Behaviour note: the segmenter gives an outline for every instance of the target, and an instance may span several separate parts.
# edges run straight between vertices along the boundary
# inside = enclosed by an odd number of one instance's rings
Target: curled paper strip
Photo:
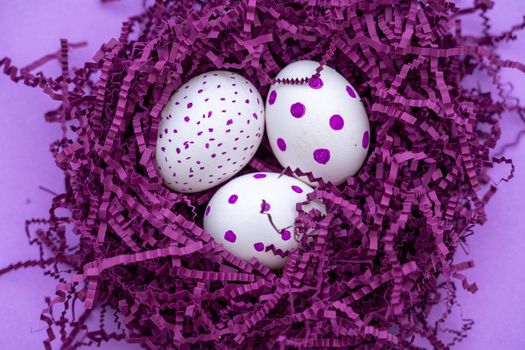
[[[492,1],[476,1],[474,7],[458,8],[449,1],[268,1],[160,1],[123,23],[120,37],[106,42],[88,63],[73,72],[68,65],[68,50],[82,45],[61,41],[60,50],[18,70],[7,57],[0,61],[0,68],[14,81],[37,87],[62,105],[45,115],[48,121],[58,123],[64,135],[51,146],[53,157],[66,176],[66,193],[55,195],[48,220],[28,220],[28,240],[39,248],[40,258],[16,263],[0,270],[0,275],[17,269],[39,266],[58,283],[55,296],[47,299],[41,318],[47,325],[46,348],[72,349],[113,339],[141,344],[146,349],[192,348],[213,349],[317,348],[418,349],[412,342],[416,334],[437,349],[446,349],[464,338],[473,321],[465,318],[462,330],[444,330],[440,325],[455,305],[455,280],[472,293],[478,288],[466,278],[464,270],[473,266],[471,262],[454,263],[453,254],[471,232],[474,225],[486,222],[484,207],[500,183],[487,175],[487,170],[501,163],[510,165],[509,181],[514,169],[510,159],[491,156],[501,133],[499,123],[504,111],[523,113],[525,109],[504,93],[499,68],[508,66],[525,72],[524,64],[501,59],[493,52],[497,43],[513,40],[515,32],[525,27],[525,21],[497,35],[491,35],[487,13]],[[303,210],[306,203],[297,204],[296,239],[301,239],[299,249],[283,252],[270,245],[266,249],[289,260],[282,271],[271,271],[256,260],[242,261],[214,242],[202,228],[202,214],[215,189],[195,194],[175,194],[163,186],[153,161],[161,111],[173,92],[191,77],[215,69],[230,69],[248,78],[265,96],[271,83],[305,84],[319,75],[325,64],[337,69],[358,91],[371,119],[370,157],[358,174],[337,187],[298,169],[281,169],[265,140],[242,174],[255,171],[269,171],[306,176],[318,186],[307,198],[320,201],[326,206],[326,216]],[[313,76],[274,81],[281,68],[298,59],[312,59],[321,62]],[[463,88],[461,81],[476,70],[486,71],[500,92],[496,97],[481,88]],[[461,33],[462,16],[480,14],[484,27],[478,37]],[[62,75],[55,80],[35,70],[50,60],[61,63]],[[434,325],[426,321],[432,305],[444,303],[447,309]],[[95,307],[101,311],[99,330],[85,323]],[[105,327],[108,318],[114,318],[118,330],[109,332]],[[84,303],[84,312],[75,316],[75,302]],[[65,232],[72,229],[78,240],[71,242]],[[443,332],[454,334],[451,342],[445,343]]]

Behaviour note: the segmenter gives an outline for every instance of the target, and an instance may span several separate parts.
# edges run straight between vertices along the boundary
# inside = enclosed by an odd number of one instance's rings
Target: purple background
[[[515,178],[509,183],[503,183],[487,207],[489,221],[483,226],[475,228],[475,234],[469,241],[469,255],[458,251],[457,260],[474,259],[477,267],[466,272],[470,281],[475,281],[480,289],[475,295],[459,290],[458,297],[464,317],[477,321],[466,339],[454,349],[525,349],[525,297],[525,237],[524,233],[525,183],[525,139],[520,145],[509,150],[507,155],[514,159],[516,167]],[[28,217],[46,217],[52,195],[38,188],[43,186],[57,192],[63,191],[63,175],[55,166],[49,151],[49,144],[59,136],[59,126],[44,123],[43,114],[57,105],[39,90],[13,84],[8,78],[0,74],[0,186],[0,238],[0,266],[37,256],[36,248],[28,246],[24,231],[24,222]],[[88,47],[74,50],[69,54],[73,65],[77,67],[90,58],[101,44],[119,33],[122,20],[141,11],[142,0],[129,0],[102,5],[98,0],[73,1],[69,0],[2,0],[0,14],[0,57],[10,56],[16,66],[23,66],[42,56],[59,49],[59,39],[64,37],[73,42],[88,40]],[[28,269],[0,277],[0,349],[41,349],[46,334],[44,325],[39,319],[44,297],[54,293],[55,281],[42,276],[39,269]],[[505,29],[520,21],[525,12],[525,3],[521,0],[498,1],[492,14],[494,31]],[[517,60],[525,58],[525,34],[521,33],[515,44],[500,46],[499,53],[505,58]],[[520,129],[525,128],[516,115],[507,115],[503,122],[503,143],[514,139]],[[515,84],[515,96],[525,99],[524,75],[512,70],[505,70],[504,77]],[[479,28],[479,20],[473,18],[463,25],[465,31],[473,33]],[[59,72],[58,63],[52,62],[45,66],[46,75],[56,76]],[[112,343],[104,345],[104,349],[138,349],[133,345]],[[460,314],[457,309],[447,322],[447,326],[457,327],[460,323]],[[493,172],[495,180],[506,174],[507,166]],[[437,316],[441,310],[435,310]]]

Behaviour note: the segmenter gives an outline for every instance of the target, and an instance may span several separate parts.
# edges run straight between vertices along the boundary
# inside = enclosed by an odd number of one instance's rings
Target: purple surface
[[[525,263],[525,237],[522,233],[525,226],[522,212],[525,202],[524,195],[525,141],[518,146],[509,150],[507,155],[513,158],[517,167],[515,178],[509,184],[503,183],[487,208],[489,221],[482,227],[477,227],[469,242],[470,258],[475,260],[476,268],[466,272],[470,281],[475,281],[481,289],[474,295],[461,291],[457,295],[463,307],[463,316],[477,321],[468,337],[455,349],[522,349],[525,345],[522,329],[525,322],[525,271],[523,267]],[[56,105],[38,90],[16,85],[0,75],[0,105],[2,109],[0,148],[2,194],[0,202],[1,232],[3,239],[0,249],[0,266],[19,260],[36,257],[36,249],[28,247],[23,228],[25,219],[32,217],[46,217],[51,195],[37,187],[42,186],[58,192],[64,188],[62,174],[54,165],[48,149],[49,145],[59,134],[56,125],[46,125],[42,114]],[[73,1],[3,0],[0,15],[0,56],[11,56],[16,65],[22,66],[43,55],[59,49],[59,38],[66,37],[72,42],[88,40],[90,44],[87,48],[73,50],[70,57],[77,66],[92,55],[101,43],[118,34],[122,19],[141,10],[141,0],[130,0],[102,5],[96,0]],[[0,281],[0,349],[42,349],[41,341],[45,338],[45,329],[39,317],[44,297],[53,294],[55,282],[42,276],[37,268],[3,276]],[[495,30],[506,28],[520,20],[525,11],[525,3],[519,0],[499,2],[492,14]],[[525,35],[520,34],[520,43],[502,46],[500,52],[507,59],[524,59]],[[510,115],[503,122],[503,142],[512,140],[523,126],[515,115]],[[515,95],[525,99],[525,88],[519,83],[524,80],[521,74],[508,70],[507,77],[516,84]],[[45,67],[47,74],[58,74],[58,64],[52,63]],[[459,311],[450,317],[448,326],[459,326]],[[106,344],[103,348],[134,349],[131,345]],[[467,31],[478,28],[478,21],[474,19]],[[465,260],[464,254],[460,253],[457,261]]]

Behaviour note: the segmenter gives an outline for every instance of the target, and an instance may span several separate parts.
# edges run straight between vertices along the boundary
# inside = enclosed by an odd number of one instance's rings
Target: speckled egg
[[[269,249],[270,244],[283,251],[288,251],[298,246],[298,241],[294,231],[294,222],[298,214],[295,204],[307,201],[307,194],[314,190],[310,186],[292,177],[276,173],[263,172],[243,175],[232,180],[220,188],[211,199],[204,213],[204,229],[219,243],[223,244],[226,250],[244,261],[249,261],[253,256],[268,268],[277,269],[283,267],[286,262],[287,258],[275,254]],[[315,208],[324,214],[325,210],[322,203],[314,201],[305,205],[304,209],[308,211]]]
[[[366,158],[370,142],[370,128],[367,114],[359,96],[351,84],[340,73],[325,65],[318,78],[311,80],[306,84],[296,85],[277,83],[271,86],[266,102],[266,125],[269,142],[276,157],[283,167],[290,167],[293,171],[297,168],[337,185],[342,183],[350,176],[354,175],[361,167]],[[320,63],[312,61],[297,61],[287,66],[277,75],[278,79],[311,77]],[[305,176],[300,179],[313,185]]]
[[[264,108],[261,96],[253,85],[243,77],[235,73],[226,71],[212,71],[193,78],[179,88],[172,96],[163,110],[158,133],[156,152],[156,159],[159,172],[168,187],[179,192],[194,192],[203,191],[226,181],[243,168],[252,158],[260,144],[264,130]]]

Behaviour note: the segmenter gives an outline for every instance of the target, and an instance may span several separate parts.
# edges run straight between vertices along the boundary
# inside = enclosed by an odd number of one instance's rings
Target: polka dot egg
[[[319,77],[303,85],[275,84],[271,86],[266,103],[266,128],[271,147],[277,159],[283,167],[298,168],[304,172],[311,172],[315,176],[338,185],[357,172],[365,161],[370,142],[370,131],[368,118],[364,107],[356,91],[346,79],[332,68],[325,65]],[[312,61],[297,61],[285,67],[278,75],[278,79],[311,77],[320,63]],[[305,176],[300,179],[311,184]]]
[[[286,252],[298,246],[298,241],[294,233],[294,222],[297,216],[296,204],[307,200],[307,194],[314,190],[311,187],[294,178],[276,173],[264,173],[247,174],[236,178],[221,187],[211,199],[204,213],[204,229],[219,243],[223,244],[226,250],[241,259],[247,261],[254,257],[267,267],[274,269],[282,268],[286,262],[286,258],[272,252],[269,245]],[[308,211],[315,208],[324,213],[324,206],[318,202],[311,202],[303,208]]]
[[[226,181],[243,168],[252,158],[260,144],[264,130],[264,108],[261,96],[253,85],[240,75],[225,71],[213,71],[195,77],[184,84],[174,93],[163,110],[157,137],[156,159],[159,172],[168,187],[178,192],[194,192],[203,191]]]

